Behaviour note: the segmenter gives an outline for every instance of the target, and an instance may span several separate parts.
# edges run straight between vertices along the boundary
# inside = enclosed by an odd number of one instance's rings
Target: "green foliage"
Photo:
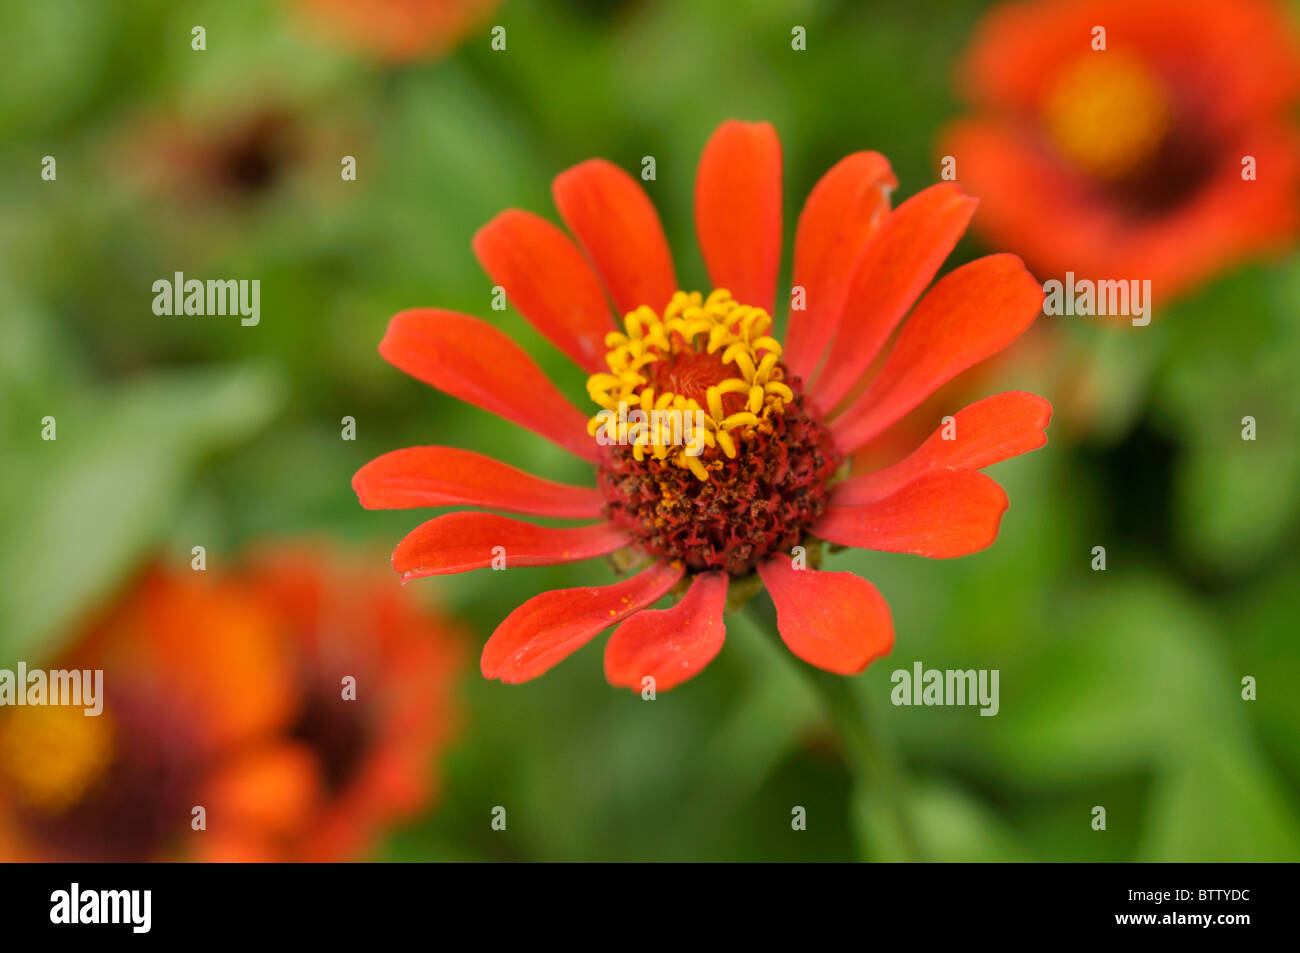
[[[40,417],[31,416],[22,432],[12,433],[6,447],[5,504],[0,520],[5,529],[0,550],[0,658],[10,660],[55,652],[84,613],[112,593],[163,538],[184,499],[195,470],[216,449],[235,443],[273,417],[278,397],[274,378],[263,369],[249,367],[140,377],[110,394],[50,395],[57,439],[42,441]]]
[[[494,17],[511,31],[508,53],[492,53],[484,30],[443,63],[390,67],[369,63],[303,31],[284,3],[224,0],[181,10],[155,0],[108,14],[100,1],[0,4],[0,35],[23,38],[0,63],[0,250],[8,270],[0,294],[0,661],[54,655],[82,619],[160,548],[184,559],[197,532],[231,552],[265,535],[325,535],[383,552],[429,513],[361,511],[348,483],[358,466],[385,450],[416,444],[462,445],[558,480],[588,481],[587,469],[547,443],[405,378],[374,351],[391,314],[433,304],[487,317],[516,337],[580,407],[583,377],[515,314],[489,311],[490,284],[469,249],[473,232],[506,206],[531,209],[555,221],[548,181],[574,162],[601,155],[633,170],[654,154],[658,178],[648,183],[688,286],[706,280],[693,235],[694,166],[708,134],[723,118],[772,119],[783,137],[787,253],[802,199],[828,166],[854,149],[878,149],[893,160],[902,199],[935,181],[934,134],[963,108],[951,85],[951,65],[983,5],[826,2],[629,0],[592,17],[589,3],[507,0]],[[1300,680],[1297,495],[1300,478],[1300,265],[1293,259],[1226,274],[1134,334],[1068,327],[1060,346],[1096,370],[1100,401],[1090,433],[1055,424],[1047,448],[992,470],[1012,501],[996,546],[952,563],[870,553],[836,553],[826,565],[872,578],[893,607],[897,646],[854,683],[905,772],[904,805],[926,857],[942,860],[1127,860],[1300,859]],[[728,617],[726,648],[701,677],[650,702],[604,684],[599,639],[539,681],[515,688],[482,681],[473,662],[463,674],[463,730],[444,760],[441,802],[382,847],[385,859],[886,859],[902,856],[876,794],[853,775],[830,721],[789,655],[740,614]],[[270,101],[295,116],[298,151],[273,187],[245,195],[163,186],[134,137],[140,123],[165,116],[196,120],[199,132]],[[480,645],[510,608],[543,589],[609,582],[612,571],[598,563],[415,582],[459,613]],[[259,327],[151,314],[149,283],[177,272],[262,279],[264,316]],[[1001,712],[889,706],[890,673],[920,660],[928,667],[1000,669]],[[1124,453],[1154,432],[1169,438],[1168,474],[1126,469]],[[1045,367],[1037,389],[1062,407],[1076,395]],[[190,21],[210,24],[208,53],[188,51]],[[1132,498],[1155,501],[1151,524],[1127,522]],[[358,181],[339,181],[339,155],[358,156]],[[39,181],[39,158],[58,156],[58,182]],[[492,806],[508,808],[508,834],[489,829]],[[808,27],[808,51],[790,50],[791,25]],[[1093,545],[1108,547],[1107,571],[1089,569]],[[342,416],[357,418],[357,441],[338,439]],[[58,441],[40,441],[40,420],[57,417]],[[1245,675],[1259,679],[1258,700],[1240,698]],[[1090,828],[1093,806],[1107,807],[1107,831]],[[1244,415],[1257,418],[1257,441],[1240,439]],[[807,831],[791,830],[793,806],[807,809]],[[965,241],[947,267],[981,252]]]

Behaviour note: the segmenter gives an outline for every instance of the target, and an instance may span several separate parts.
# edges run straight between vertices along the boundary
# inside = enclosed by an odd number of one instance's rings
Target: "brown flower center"
[[[649,553],[683,563],[692,572],[724,570],[736,578],[751,574],[761,560],[775,553],[790,553],[828,504],[827,484],[842,460],[826,427],[807,413],[798,378],[786,378],[794,396],[779,413],[769,415],[738,435],[735,457],[730,457],[719,447],[705,448],[698,458],[709,477],[702,481],[690,470],[647,455],[639,459],[628,445],[612,445],[596,479],[606,498],[606,516],[626,529]]]

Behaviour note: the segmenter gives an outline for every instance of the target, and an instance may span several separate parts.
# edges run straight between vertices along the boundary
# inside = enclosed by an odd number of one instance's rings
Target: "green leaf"
[[[108,596],[164,533],[185,493],[187,479],[207,451],[234,443],[268,421],[280,401],[276,378],[263,368],[244,366],[231,369],[144,378],[118,391],[65,402],[66,409],[57,414],[57,440],[42,441],[38,421],[32,422],[22,447],[6,447],[6,457],[17,462],[4,474],[5,504],[0,516],[0,659],[40,657],[56,651],[86,607]]]
[[[1253,744],[1240,742],[1230,745],[1202,736],[1195,738],[1195,752],[1188,751],[1160,780],[1150,803],[1147,832],[1137,857],[1138,861],[1223,862],[1300,861],[1300,836],[1293,810],[1273,777],[1267,772]]]
[[[1029,860],[1029,855],[1008,826],[976,798],[951,783],[921,782],[907,792],[906,808],[924,859],[936,862],[1000,862]],[[902,845],[897,842],[894,827],[883,804],[859,785],[855,792],[852,808],[856,834],[864,855],[873,860],[898,860],[904,857]]]

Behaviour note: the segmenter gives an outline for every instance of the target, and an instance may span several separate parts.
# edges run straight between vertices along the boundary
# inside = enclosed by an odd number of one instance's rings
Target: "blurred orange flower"
[[[1088,277],[1151,279],[1154,293],[1165,299],[1245,257],[1292,242],[1300,225],[1300,142],[1286,115],[1300,92],[1300,53],[1292,25],[1279,5],[1262,0],[1041,0],[998,6],[981,24],[960,71],[960,86],[978,108],[976,117],[953,123],[942,137],[941,152],[955,159],[957,178],[982,202],[979,226],[992,244],[1018,251],[1042,277],[1054,277],[1071,270]]]
[[[385,825],[422,807],[432,795],[433,761],[450,731],[452,678],[460,660],[459,637],[447,620],[418,609],[387,577],[348,572],[304,546],[270,552],[231,576],[154,566],[146,572],[52,667],[103,670],[103,714],[89,717],[78,707],[25,707],[0,710],[0,858],[39,860],[338,860],[356,856]]]
[[[298,4],[323,27],[351,45],[390,61],[399,62],[442,57],[458,45],[472,28],[482,22],[501,0],[298,0]]]

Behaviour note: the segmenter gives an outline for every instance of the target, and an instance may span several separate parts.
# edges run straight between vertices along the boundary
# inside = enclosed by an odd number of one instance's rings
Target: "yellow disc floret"
[[[708,480],[710,465],[701,459],[706,449],[718,448],[725,457],[734,459],[739,451],[738,440],[794,399],[780,366],[781,346],[769,333],[773,320],[763,309],[740,304],[724,289],[714,290],[705,300],[700,293],[677,291],[661,315],[644,305],[623,317],[624,331],[606,335],[608,373],[593,374],[587,381],[588,394],[602,409],[589,422],[588,431],[603,443],[629,445],[638,461],[650,458],[691,470],[701,480]]]
[[[78,800],[86,789],[107,771],[113,756],[113,729],[108,715],[86,716],[81,708],[48,706],[11,709],[0,721],[0,777],[8,782],[5,787],[22,801],[52,814],[60,813]]]
[[[1124,53],[1099,51],[1087,55],[1063,72],[1042,106],[1048,134],[1060,152],[1083,170],[1104,179],[1119,179],[1136,171],[1154,155],[1167,133],[1171,122],[1169,97],[1161,81],[1137,58]]]

